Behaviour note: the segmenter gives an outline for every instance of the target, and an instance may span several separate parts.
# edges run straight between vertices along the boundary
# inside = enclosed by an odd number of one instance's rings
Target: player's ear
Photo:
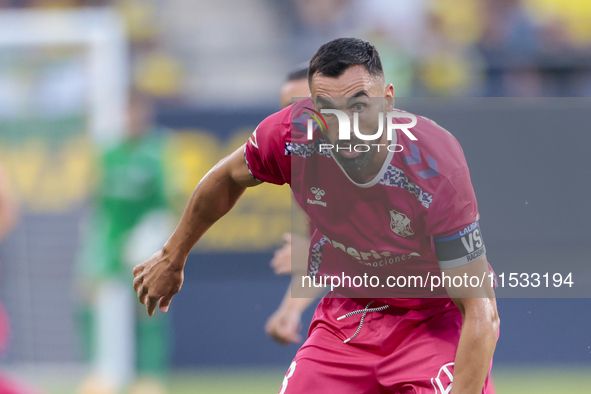
[[[384,95],[386,102],[386,112],[388,112],[394,109],[395,101],[394,92],[394,88],[392,84],[390,83],[389,85],[388,83],[384,89]]]
[[[384,89],[384,97],[388,98],[390,97],[394,97],[394,86],[390,83],[386,85]]]

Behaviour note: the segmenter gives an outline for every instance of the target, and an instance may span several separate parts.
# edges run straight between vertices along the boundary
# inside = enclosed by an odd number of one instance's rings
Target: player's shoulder
[[[408,130],[412,136],[399,129],[397,144],[401,146],[402,151],[394,156],[397,163],[404,168],[404,172],[417,174],[419,180],[431,180],[435,181],[444,179],[461,172],[467,171],[467,163],[461,145],[451,133],[431,119],[424,116],[400,111],[403,114],[411,115],[416,121],[416,125]]]
[[[305,100],[302,100],[286,107],[279,111],[266,117],[257,127],[248,141],[258,149],[259,145],[283,147],[286,142],[290,142],[293,138],[291,129],[295,129],[305,136],[305,129],[299,130],[297,126],[305,127],[304,116],[306,119],[310,117],[304,114],[306,105]],[[303,118],[302,119],[299,125],[299,118]]]
[[[261,146],[268,148],[278,148],[283,149],[286,143],[302,141],[306,141],[306,135],[307,120],[310,117],[305,108],[311,106],[311,101],[308,99],[299,101],[265,118],[255,129],[248,142],[256,148],[261,148]]]
[[[288,107],[268,116],[257,126],[249,139],[250,144],[257,148],[261,145],[265,146],[279,143],[286,138],[289,130],[289,114]]]

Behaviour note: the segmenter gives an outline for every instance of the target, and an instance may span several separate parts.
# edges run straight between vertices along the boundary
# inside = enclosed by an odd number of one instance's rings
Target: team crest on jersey
[[[396,234],[402,237],[406,237],[415,234],[410,225],[410,220],[406,214],[399,212],[395,210],[390,211],[391,218],[390,229]]]

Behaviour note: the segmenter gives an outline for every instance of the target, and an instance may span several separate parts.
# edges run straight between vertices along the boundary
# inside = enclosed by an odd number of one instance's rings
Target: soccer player
[[[88,234],[85,240],[80,264],[81,286],[90,302],[83,306],[89,349],[96,371],[83,382],[80,391],[84,394],[98,390],[98,381],[104,384],[103,392],[121,391],[131,383],[128,390],[133,391],[149,384],[154,392],[165,392],[162,381],[167,371],[169,357],[170,319],[164,318],[150,319],[138,310],[136,316],[130,316],[129,311],[136,310],[132,292],[124,284],[130,268],[149,256],[150,245],[160,245],[167,236],[169,209],[164,180],[163,147],[164,138],[153,124],[153,102],[152,97],[138,90],[132,90],[128,107],[128,123],[123,140],[103,153],[100,158],[100,177],[93,200],[93,213]]]
[[[307,213],[316,230],[311,240],[309,274],[321,279],[324,275],[402,277],[400,273],[410,274],[433,273],[453,278],[489,276],[490,272],[480,231],[478,210],[467,165],[460,145],[452,135],[428,119],[393,110],[394,88],[386,83],[379,55],[371,44],[354,38],[343,38],[324,44],[311,60],[308,75],[312,99],[294,105],[268,117],[257,128],[246,144],[218,163],[199,183],[190,199],[178,226],[163,248],[134,269],[134,288],[151,316],[158,305],[163,313],[167,311],[173,297],[182,287],[184,264],[191,249],[208,228],[231,209],[246,188],[265,182],[277,184],[289,183],[298,203]],[[420,287],[376,290],[368,287],[338,288],[323,298],[317,307],[307,339],[296,355],[284,379],[280,393],[448,393],[492,393],[493,389],[489,374],[498,335],[499,321],[492,285],[483,280],[482,287],[464,287],[445,282],[431,291]],[[310,141],[306,131],[292,130],[312,106],[317,112],[339,110],[363,125],[363,130],[379,130],[386,122],[384,115],[393,112],[416,121],[405,128],[399,124],[391,133],[382,132],[376,140],[359,137],[356,129],[344,130],[345,138],[335,124],[338,115],[326,115],[325,127],[315,127]],[[363,152],[350,148],[364,143],[374,144],[373,149]],[[383,114],[371,103],[383,98]],[[396,297],[384,296],[391,291]]]

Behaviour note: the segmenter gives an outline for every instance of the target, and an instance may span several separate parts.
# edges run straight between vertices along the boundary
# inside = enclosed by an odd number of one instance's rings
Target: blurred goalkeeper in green
[[[133,92],[130,99],[127,131],[124,139],[117,145],[109,149],[101,156],[97,189],[93,201],[93,210],[86,233],[81,262],[83,283],[82,287],[87,303],[82,314],[85,327],[85,347],[93,364],[94,374],[83,383],[80,392],[104,393],[108,394],[121,392],[138,377],[129,392],[144,391],[149,384],[151,392],[161,392],[165,389],[158,380],[166,372],[169,361],[170,344],[169,319],[163,314],[154,319],[149,319],[140,313],[133,313],[133,309],[139,309],[134,302],[134,294],[128,286],[130,268],[148,258],[145,252],[155,250],[166,241],[168,233],[174,225],[169,213],[164,183],[163,152],[164,140],[162,134],[154,129],[152,119],[153,107],[150,97],[138,92]]]

